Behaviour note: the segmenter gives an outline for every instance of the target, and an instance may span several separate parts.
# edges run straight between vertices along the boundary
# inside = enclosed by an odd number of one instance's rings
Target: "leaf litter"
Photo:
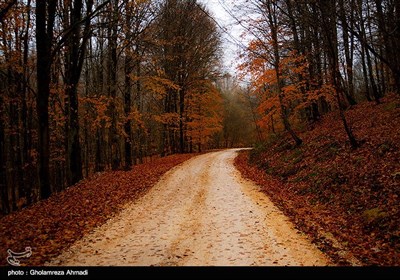
[[[278,207],[295,223],[297,227],[311,236],[320,249],[329,255],[340,265],[365,265],[396,266],[400,265],[400,206],[399,202],[400,190],[400,105],[398,97],[393,96],[382,99],[380,106],[370,102],[359,104],[346,112],[360,146],[356,151],[351,149],[338,116],[331,112],[307,131],[300,134],[305,143],[299,147],[292,145],[288,137],[273,139],[269,144],[249,152],[243,152],[235,159],[235,165],[245,177],[256,182]]]
[[[40,201],[31,206],[1,218],[0,223],[0,265],[6,265],[7,249],[11,249],[15,252],[23,252],[27,246],[32,247],[32,257],[21,260],[21,265],[30,266],[37,266],[42,265],[47,261],[56,256],[65,248],[69,246],[84,235],[101,225],[121,211],[127,203],[134,201],[143,195],[169,170],[196,155],[194,154],[180,154],[156,159],[150,162],[134,166],[130,171],[108,171],[96,174],[83,180],[77,184],[68,188],[62,192],[53,194],[49,199]]]

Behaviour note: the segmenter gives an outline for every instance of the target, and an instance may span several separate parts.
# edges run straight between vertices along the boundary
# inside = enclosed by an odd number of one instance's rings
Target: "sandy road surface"
[[[233,266],[238,265],[243,266],[254,265],[258,266],[295,265],[328,265],[329,261],[304,235],[297,231],[284,215],[278,210],[266,196],[258,191],[256,186],[242,178],[233,165],[233,160],[236,155],[236,150],[228,150],[201,155],[191,159],[167,173],[159,183],[140,199],[126,207],[120,214],[77,242],[50,263],[50,265],[133,266],[146,266],[150,265],[161,266]]]

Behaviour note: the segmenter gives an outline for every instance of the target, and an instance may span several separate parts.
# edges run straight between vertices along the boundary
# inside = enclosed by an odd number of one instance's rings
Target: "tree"
[[[75,184],[83,178],[82,172],[81,147],[79,137],[78,93],[78,87],[84,60],[86,53],[86,46],[90,36],[90,13],[92,12],[93,0],[86,1],[86,17],[83,21],[82,14],[84,9],[83,0],[74,0],[64,6],[65,18],[65,25],[64,30],[68,30],[66,42],[65,63],[65,70],[64,79],[66,100],[65,103],[65,112],[67,120],[66,125],[66,137],[65,135],[66,145],[67,179],[69,185]],[[84,28],[80,27],[84,21]]]
[[[142,71],[142,65],[146,51],[150,46],[146,37],[150,26],[154,19],[155,13],[155,8],[152,1],[142,1],[138,3],[127,2],[125,8],[125,21],[123,24],[123,28],[125,35],[123,39],[124,65],[125,84],[124,85],[124,104],[125,122],[124,127],[125,139],[124,143],[125,155],[125,169],[131,168],[135,156],[142,160],[143,155],[142,151],[144,143],[144,134],[143,127],[137,125],[140,121],[137,113],[143,112]],[[136,146],[134,155],[133,153],[133,146]],[[134,145],[135,141],[138,144]]]
[[[237,82],[230,74],[226,74],[216,82],[218,90],[220,91],[223,103],[222,120],[222,130],[214,136],[214,148],[222,147],[226,148],[241,147],[249,147],[253,143],[258,141],[261,142],[262,137],[260,129],[257,123],[257,119],[258,117],[255,111],[256,101],[250,94],[249,90],[242,87]]]
[[[353,34],[349,33],[345,27],[342,31],[343,47],[345,55],[345,64],[344,71],[346,74],[347,80],[346,78],[347,85],[344,89],[344,93],[346,98],[350,105],[354,105],[357,103],[354,96],[354,77],[353,73],[354,51],[355,46]],[[344,26],[349,26],[349,28],[353,29],[354,21],[354,1],[352,1],[345,7],[345,1],[339,0],[338,3],[338,17],[343,27]],[[346,11],[347,9],[350,15],[349,20],[347,17]]]
[[[9,2],[5,2],[2,4],[0,4],[0,22],[2,21],[5,16],[6,16],[8,12],[17,2],[17,0],[10,0]]]
[[[192,91],[200,84],[199,81],[206,80],[211,78],[218,58],[218,52],[220,44],[220,38],[214,22],[209,17],[206,9],[194,0],[187,1],[177,0],[167,0],[161,8],[160,16],[157,22],[157,38],[161,44],[157,48],[163,77],[171,81],[177,87],[170,87],[164,101],[164,108],[165,116],[171,117],[171,121],[164,122],[163,153],[186,152],[188,148],[188,143],[186,135],[187,109],[186,103],[188,91]]]
[[[290,0],[272,1],[264,0],[260,1],[251,1],[248,9],[252,16],[243,21],[238,20],[241,24],[245,23],[245,28],[252,38],[242,57],[246,59],[241,67],[243,71],[250,73],[254,90],[265,97],[258,108],[264,116],[264,122],[273,122],[275,114],[279,113],[285,128],[297,145],[301,144],[301,139],[296,135],[291,127],[290,117],[297,113],[297,117],[306,116],[308,121],[317,121],[320,115],[332,109],[332,105],[338,108],[341,120],[352,147],[356,148],[358,144],[345,116],[345,111],[349,105],[356,105],[356,95],[354,84],[353,64],[355,60],[356,40],[360,40],[353,30],[357,28],[356,21],[364,18],[364,11],[359,17],[355,17],[356,2],[345,3],[344,1],[294,1]],[[375,64],[377,70],[373,70],[372,61],[369,56],[370,48],[364,48],[361,55],[363,60],[368,62],[368,72],[374,90],[375,82],[374,71],[377,78],[383,81],[384,79],[377,62]]]
[[[185,125],[186,129],[185,134],[187,149],[191,152],[196,151],[200,152],[208,148],[206,144],[210,143],[214,135],[222,130],[222,103],[223,101],[220,93],[216,87],[208,81],[200,81],[196,87],[191,87],[187,92],[185,118],[186,120]]]
[[[248,49],[248,60],[244,65],[245,71],[249,70],[258,72],[256,80],[257,88],[266,89],[269,85],[272,91],[276,93],[279,109],[279,113],[285,129],[296,143],[296,145],[302,145],[302,140],[293,129],[289,120],[289,113],[290,109],[285,101],[285,96],[284,92],[285,82],[282,76],[282,59],[286,50],[281,49],[282,43],[282,39],[280,38],[281,20],[279,1],[274,1],[265,0],[261,1],[253,1],[253,11],[259,15],[258,19],[254,21],[250,19],[248,31],[256,38],[250,42]],[[272,67],[273,73],[267,68]]]
[[[334,91],[338,105],[340,117],[349,140],[352,147],[357,149],[358,143],[354,136],[345,116],[343,99],[344,93],[344,87],[342,83],[343,79],[341,75],[339,66],[338,47],[338,41],[336,22],[336,11],[335,2],[331,0],[328,4],[324,1],[319,1],[319,7],[323,24],[322,31],[323,31],[325,40],[324,40],[326,51],[328,58],[330,74],[330,82],[332,83]]]
[[[46,1],[38,0],[36,4],[36,40],[37,62],[37,112],[39,125],[38,132],[39,173],[40,191],[41,198],[48,198],[51,194],[49,161],[50,157],[50,147],[49,112],[48,112],[51,76],[51,68],[53,59],[52,55],[53,49],[53,37],[54,25],[56,13],[57,1],[53,0]]]
[[[111,120],[111,126],[109,132],[109,138],[111,141],[111,146],[110,153],[112,169],[115,170],[119,168],[121,163],[121,153],[118,139],[117,122],[117,101],[117,92],[118,58],[117,54],[118,42],[118,30],[120,23],[120,9],[119,0],[114,0],[109,7],[109,23],[107,31],[108,45],[108,56],[107,60],[108,66],[108,74],[107,78],[108,92],[110,98],[109,107],[110,114]]]

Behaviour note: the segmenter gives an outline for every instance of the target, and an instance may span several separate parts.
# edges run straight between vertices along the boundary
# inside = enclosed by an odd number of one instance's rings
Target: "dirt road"
[[[258,191],[256,186],[242,178],[233,165],[233,160],[236,155],[236,150],[227,150],[198,156],[186,162],[167,173],[160,182],[144,196],[133,204],[129,204],[121,213],[79,241],[51,262],[50,265],[131,266],[199,266],[244,266],[253,265],[257,266],[322,265],[329,265],[327,257],[314,246],[304,235],[297,231],[284,215],[278,210],[266,196]]]

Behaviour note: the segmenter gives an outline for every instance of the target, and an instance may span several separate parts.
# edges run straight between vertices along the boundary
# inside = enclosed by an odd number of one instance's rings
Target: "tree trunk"
[[[31,128],[28,121],[28,102],[27,97],[28,91],[29,69],[28,63],[29,53],[29,28],[31,20],[31,1],[29,0],[27,2],[27,26],[25,31],[23,40],[24,44],[23,59],[23,74],[22,97],[22,105],[21,118],[22,122],[23,142],[23,149],[22,156],[24,164],[24,168],[23,185],[20,192],[26,199],[26,204],[30,205],[32,201],[32,189],[34,185],[34,175],[35,173],[31,171],[33,167],[32,164],[32,160],[29,151],[32,149],[31,142],[32,137],[31,132]]]
[[[127,119],[131,112],[131,100],[132,88],[131,79],[130,75],[132,71],[132,59],[129,57],[125,57],[125,83],[124,104],[124,108],[125,116]],[[125,136],[125,169],[128,170],[132,167],[132,135],[131,122],[128,118],[124,124]]]
[[[354,97],[353,66],[353,50],[348,48],[352,48],[353,43],[350,44],[348,29],[351,28],[347,25],[349,24],[346,17],[346,13],[344,4],[344,0],[339,0],[339,17],[341,22],[344,27],[342,31],[343,44],[345,53],[345,69],[347,76],[347,86],[344,90],[345,95],[348,103],[352,106],[357,104]],[[353,39],[350,40],[353,42]]]
[[[67,89],[66,93],[69,97],[69,106],[70,106],[68,118],[68,128],[66,137],[67,145],[67,164],[68,162],[67,171],[67,180],[69,185],[72,185],[80,181],[83,177],[82,170],[81,147],[79,137],[79,126],[78,103],[77,88],[73,86]]]
[[[373,75],[373,70],[370,53],[368,49],[366,49],[366,58],[368,70],[369,78],[372,89],[372,94],[376,103],[376,104],[380,104],[380,98],[374,76]]]
[[[39,125],[38,128],[38,142],[39,164],[39,175],[40,195],[42,199],[48,198],[51,194],[49,161],[50,155],[50,142],[49,119],[49,113],[48,109],[50,89],[50,77],[52,61],[52,44],[54,21],[57,2],[56,0],[50,0],[48,1],[37,1],[36,6],[36,37],[37,59],[37,95],[36,99],[37,105],[37,112]]]
[[[361,46],[361,59],[363,75],[365,86],[365,94],[364,94],[367,100],[368,101],[372,101],[370,94],[369,80],[368,75],[368,71],[366,66],[366,62],[365,53],[367,51],[364,46]]]
[[[78,87],[85,57],[87,43],[90,37],[90,22],[89,15],[92,9],[93,1],[91,0],[87,2],[87,16],[85,22],[84,30],[82,35],[81,29],[83,4],[82,0],[74,0],[70,12],[70,26],[65,26],[66,29],[71,27],[71,31],[67,39],[67,46],[65,70],[65,80],[67,101],[66,103],[65,110],[67,114],[66,145],[67,169],[67,180],[69,185],[72,185],[80,181],[83,177],[82,169],[81,146],[79,136],[79,112]]]
[[[335,91],[336,100],[338,104],[341,119],[345,130],[351,145],[354,149],[358,147],[358,144],[353,134],[351,129],[346,120],[344,112],[344,105],[341,96],[344,96],[344,88],[342,84],[343,79],[340,72],[339,67],[338,48],[338,44],[336,20],[335,2],[326,2],[320,0],[320,9],[322,17],[322,22],[323,26],[322,30],[325,36],[325,45],[329,63],[329,70],[331,79],[331,83],[333,84]]]
[[[109,7],[111,7],[110,16],[111,23],[109,33],[109,55],[108,59],[109,67],[109,78],[108,82],[109,90],[109,94],[111,98],[109,109],[111,117],[111,124],[109,137],[111,141],[111,165],[113,170],[116,170],[120,168],[120,163],[121,159],[120,154],[117,126],[117,110],[116,108],[117,104],[116,100],[117,90],[117,78],[118,56],[117,58],[118,23],[119,19],[118,10],[119,1],[117,0]]]
[[[184,153],[185,152],[185,148],[184,129],[184,121],[185,101],[185,91],[184,89],[180,89],[179,94],[179,109],[180,107],[179,114],[180,117],[179,122],[179,141],[180,139],[179,145],[179,149],[180,153]]]
[[[136,82],[136,106],[138,111],[141,112],[144,110],[143,105],[142,86],[140,78],[142,74],[141,63],[140,57],[142,57],[140,53],[140,47],[138,43],[136,46],[136,53],[135,51],[136,61],[135,65],[136,71],[136,76],[138,79]],[[142,148],[146,140],[146,136],[141,127],[138,127],[137,130],[137,142],[136,140],[137,146],[135,156],[137,159],[138,157],[140,162],[143,162],[143,155]]]
[[[100,128],[98,128],[96,134],[96,141],[95,160],[95,172],[99,172],[104,171],[105,167],[104,166],[104,160],[102,154],[103,156],[103,149],[105,148],[103,144],[104,143],[103,139],[103,135],[102,131],[104,131]]]
[[[277,21],[276,14],[273,13],[271,5],[274,3],[268,3],[266,8],[268,9],[268,19],[269,27],[271,31],[272,42],[273,48],[273,64],[277,81],[277,88],[280,106],[281,112],[281,116],[285,129],[290,135],[295,142],[297,146],[301,145],[303,141],[293,130],[289,121],[287,109],[285,103],[284,105],[283,85],[281,77],[280,62],[279,46],[278,37],[278,26]]]
[[[0,95],[0,181],[1,203],[1,209],[3,214],[6,214],[10,212],[9,201],[6,176],[6,164],[7,160],[5,152],[5,144],[3,115],[4,109],[3,104],[4,106],[2,95]]]

